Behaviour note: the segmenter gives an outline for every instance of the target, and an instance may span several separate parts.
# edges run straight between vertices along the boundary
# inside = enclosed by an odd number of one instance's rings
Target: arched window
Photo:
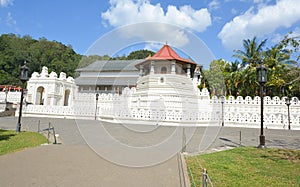
[[[37,88],[36,97],[36,103],[34,104],[39,105],[44,105],[44,91],[45,91],[44,87],[41,86]]]
[[[162,67],[161,70],[161,74],[166,74],[167,72],[167,68],[166,67]]]

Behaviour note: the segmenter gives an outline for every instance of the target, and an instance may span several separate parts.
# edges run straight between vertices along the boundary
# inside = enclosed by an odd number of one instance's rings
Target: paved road
[[[56,119],[45,118],[41,119],[35,118],[23,118],[22,123],[22,130],[37,131],[40,122],[40,129],[48,128],[49,121],[60,136],[59,145],[47,145],[6,155],[0,157],[0,186],[113,186],[181,186],[180,173],[178,167],[178,160],[176,153],[181,150],[183,143],[187,141],[186,151],[192,154],[202,152],[208,152],[224,148],[240,146],[240,143],[245,146],[258,146],[259,129],[234,128],[226,127],[200,127],[196,128],[188,127],[173,127],[134,125],[123,125],[104,123],[99,124],[99,122],[95,121]],[[267,147],[278,147],[296,149],[300,149],[300,131],[277,130],[265,129],[266,141]],[[13,117],[2,117],[0,120],[0,129],[15,129],[17,118]]]

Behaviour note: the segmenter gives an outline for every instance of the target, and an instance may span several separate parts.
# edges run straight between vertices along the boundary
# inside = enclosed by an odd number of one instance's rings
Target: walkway
[[[49,122],[54,126],[56,131],[60,136],[60,145],[46,145],[6,155],[0,157],[0,186],[107,186],[111,187],[118,186],[168,186],[172,187],[181,186],[180,174],[178,167],[178,159],[175,152],[176,148],[181,148],[184,141],[189,142],[185,149],[190,153],[209,152],[218,149],[240,146],[240,144],[250,146],[258,146],[258,141],[259,129],[208,127],[189,128],[148,126],[140,125],[127,126],[103,123],[104,130],[100,128],[96,121],[80,121],[61,119],[39,118],[23,118],[22,123],[22,130],[37,131],[39,120],[41,129],[47,128]],[[295,149],[300,149],[300,131],[276,130],[265,129],[266,141],[267,147],[279,147]],[[125,149],[121,149],[112,141],[107,139],[104,132],[108,132],[118,143],[129,145],[129,147],[152,147],[148,153],[132,152],[128,153]],[[130,165],[141,163],[159,158],[159,156],[170,153],[174,153],[164,160],[162,159],[154,165],[136,168],[132,167],[121,166],[113,163],[121,160]],[[0,120],[0,129],[15,129],[17,118],[13,117],[2,117]],[[171,137],[175,137],[169,147],[155,147],[157,145],[169,141]],[[80,130],[87,139],[90,146],[95,146],[93,151],[82,137],[78,129],[77,124],[80,128]],[[145,160],[141,159],[139,154],[144,154]],[[93,141],[95,133],[98,137]],[[98,144],[91,144],[91,142],[95,142]],[[97,146],[101,147],[100,152]],[[110,154],[111,158],[106,157]],[[138,162],[140,158],[142,162]]]

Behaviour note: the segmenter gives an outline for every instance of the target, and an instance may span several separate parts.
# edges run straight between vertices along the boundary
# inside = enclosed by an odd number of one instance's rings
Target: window
[[[160,83],[164,83],[164,78],[162,76],[160,79]]]
[[[167,68],[166,67],[162,67],[161,70],[161,74],[166,74],[167,72]]]

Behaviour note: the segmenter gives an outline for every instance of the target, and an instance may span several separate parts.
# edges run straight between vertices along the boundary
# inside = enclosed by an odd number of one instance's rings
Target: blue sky
[[[213,58],[222,58],[233,62],[232,54],[234,49],[241,49],[242,40],[257,36],[260,40],[268,38],[268,46],[272,46],[282,38],[284,34],[293,31],[296,35],[300,35],[300,0],[294,0],[214,0],[210,1],[206,0],[166,0],[162,1],[154,0],[68,0],[0,0],[0,34],[7,33],[14,33],[22,36],[29,35],[36,39],[43,37],[61,42],[67,45],[71,45],[76,52],[82,54],[98,53],[99,56],[109,52],[114,54],[108,55],[127,53],[138,48],[146,48],[156,51],[162,44],[166,42],[180,51],[185,55],[191,57],[199,63],[205,64]],[[114,45],[118,41],[123,44],[110,51],[106,51],[109,44]],[[210,56],[205,59],[193,58],[197,52],[199,56]],[[150,22],[157,22],[167,24],[165,26],[148,24]],[[91,50],[95,44],[102,47],[96,50]],[[207,48],[203,52],[202,48],[205,44]],[[208,53],[209,50],[211,54],[207,55],[200,53]],[[110,39],[104,40],[105,36]],[[145,43],[141,43],[144,39]],[[195,40],[199,40],[198,44]]]

